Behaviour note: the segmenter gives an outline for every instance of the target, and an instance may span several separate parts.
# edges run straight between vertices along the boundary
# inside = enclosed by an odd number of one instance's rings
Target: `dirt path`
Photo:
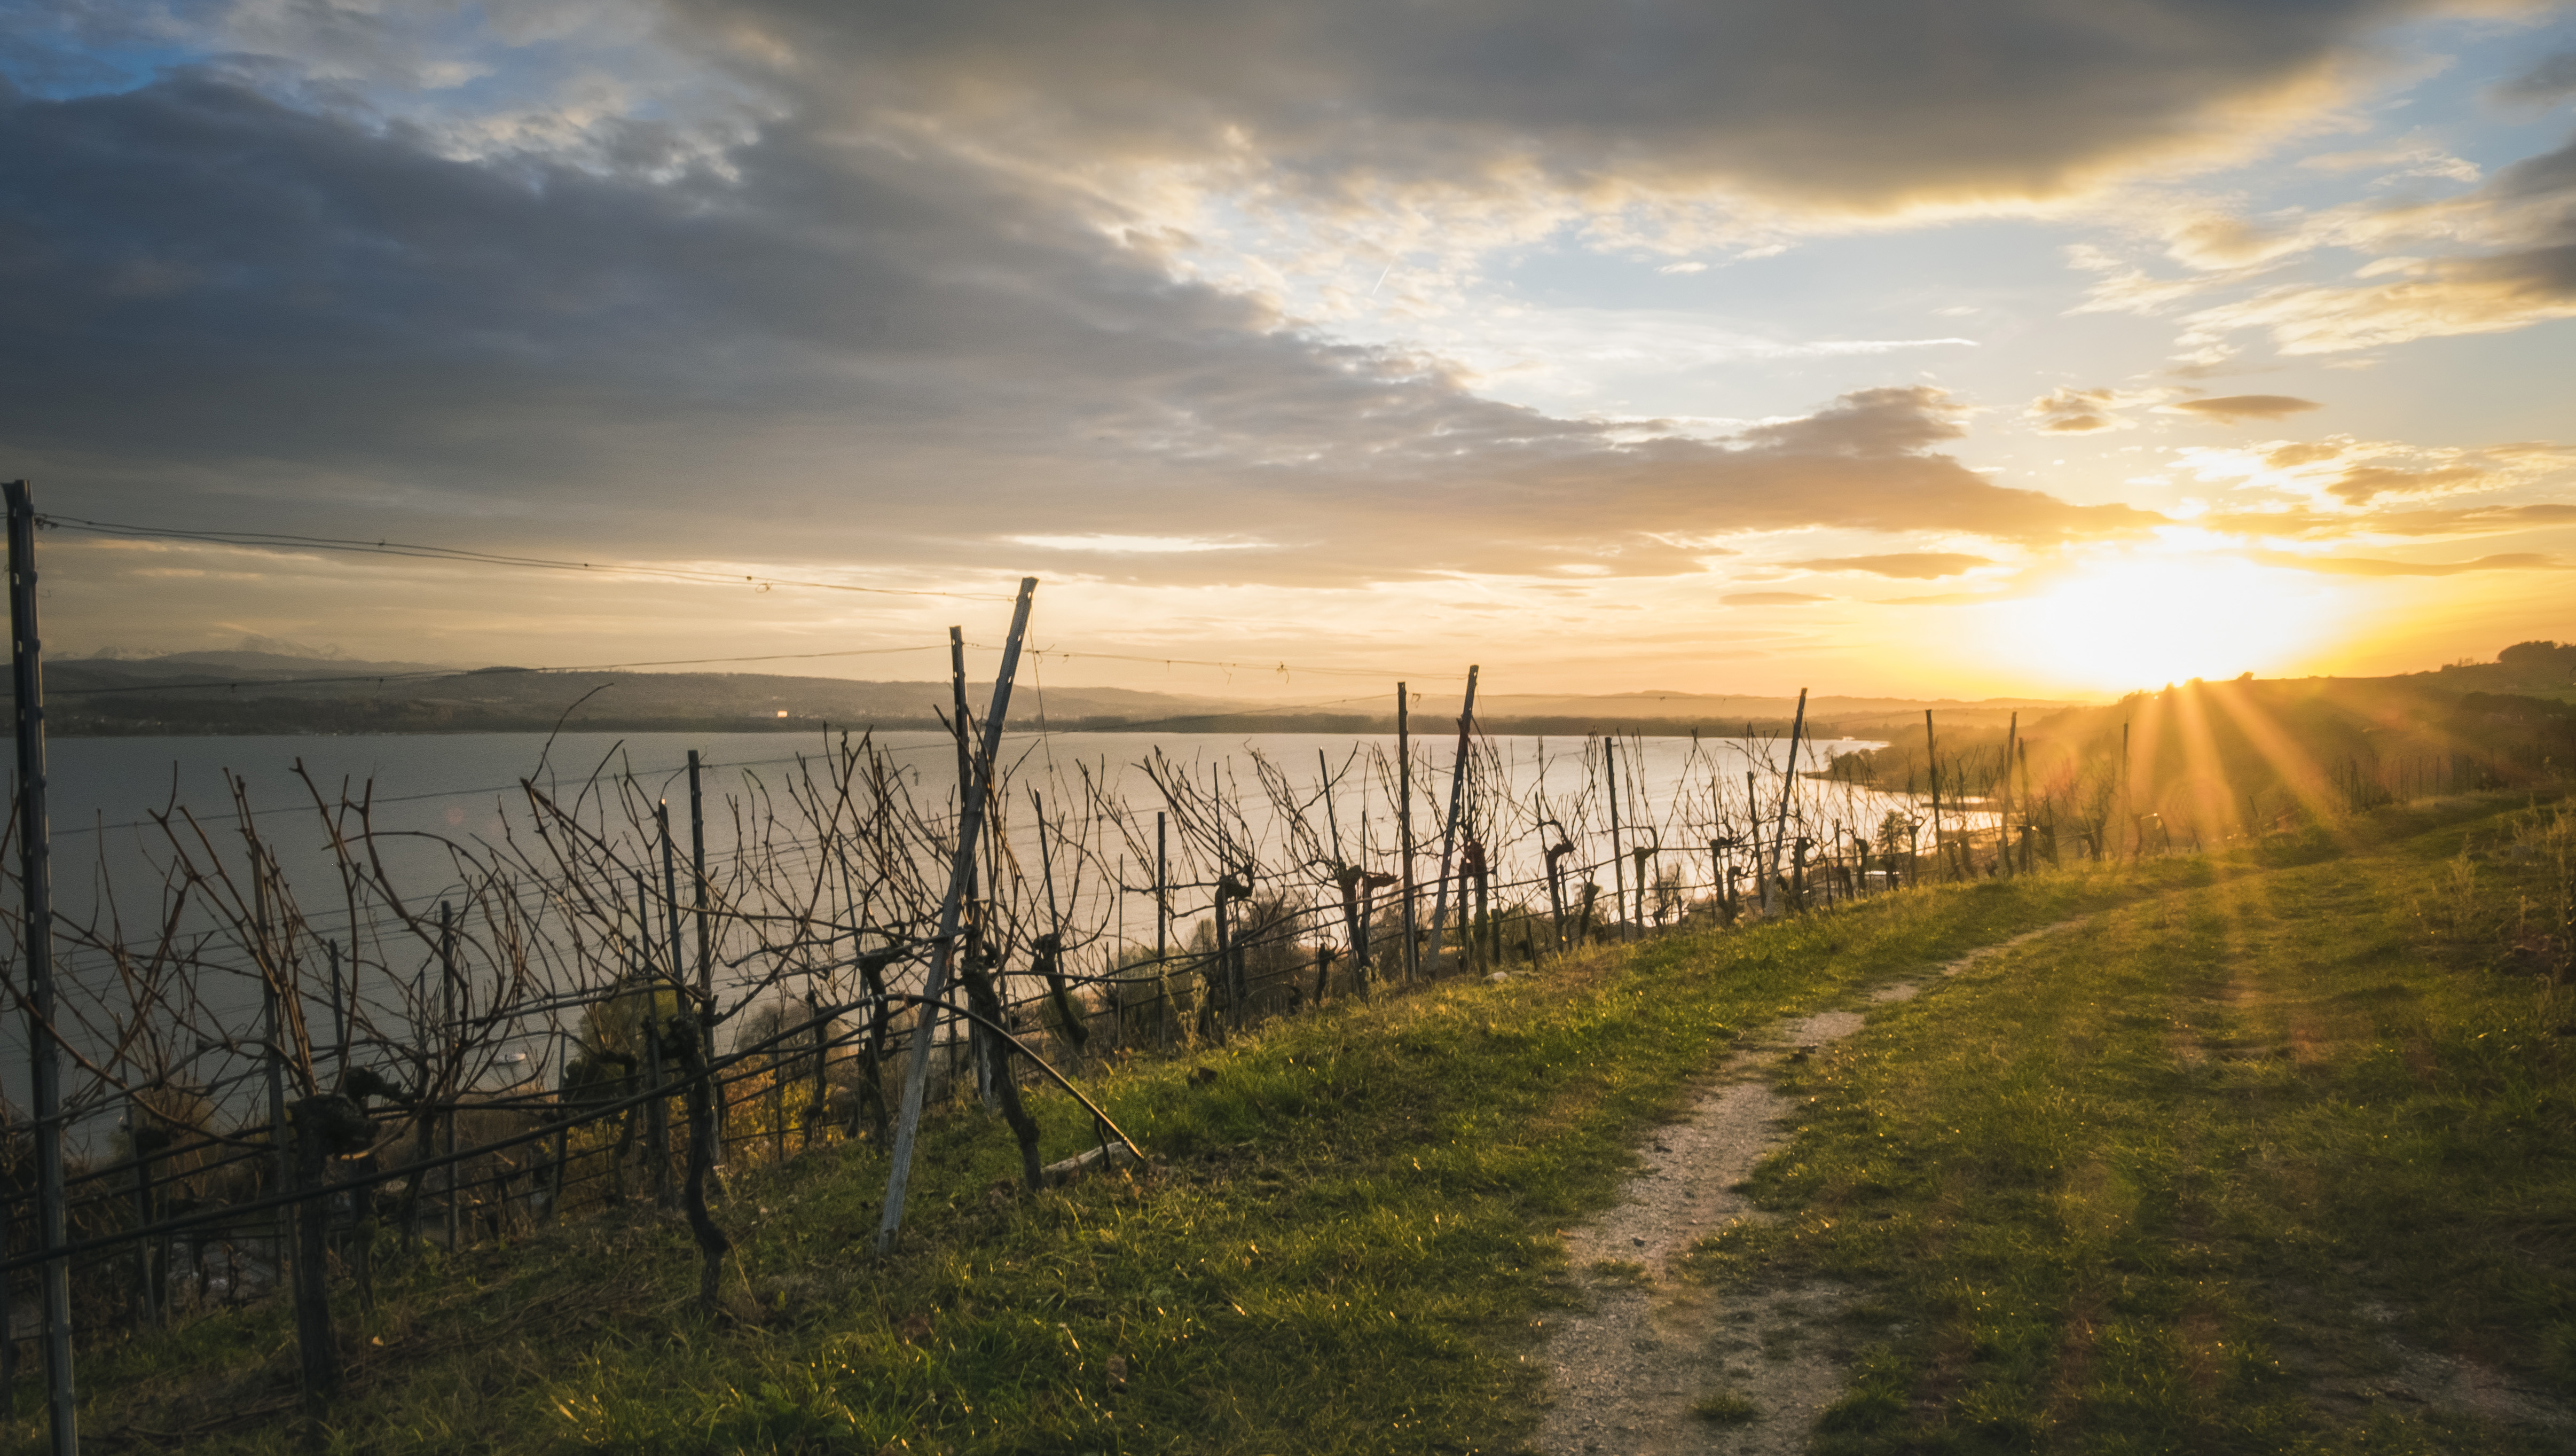
[[[1643,1152],[1647,1164],[1623,1185],[1619,1202],[1601,1218],[1567,1233],[1569,1261],[1590,1305],[1555,1318],[1542,1356],[1550,1365],[1554,1398],[1533,1445],[1547,1456],[1643,1456],[1647,1453],[1722,1453],[1726,1456],[1786,1456],[1804,1451],[1818,1414],[1841,1395],[1850,1355],[1840,1342],[1849,1289],[1819,1282],[1721,1299],[1673,1277],[1673,1264],[1696,1239],[1730,1222],[1765,1218],[1736,1190],[1761,1160],[1784,1143],[1789,1102],[1769,1087],[1770,1074],[1784,1058],[1849,1035],[1866,1024],[1861,1012],[1836,1010],[1770,1028],[1720,1068],[1713,1085],[1683,1120],[1659,1129]],[[2070,919],[1990,945],[1937,969],[1952,977],[1984,958],[2079,923]],[[1878,986],[1868,998],[1876,1004],[1913,998],[1929,981]]]

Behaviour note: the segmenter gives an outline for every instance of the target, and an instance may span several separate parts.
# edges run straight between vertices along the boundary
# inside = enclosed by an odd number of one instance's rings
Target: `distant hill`
[[[936,728],[953,697],[949,683],[872,681],[743,673],[589,672],[303,658],[256,652],[203,652],[144,659],[62,659],[46,665],[48,719],[53,732],[66,735],[528,731],[563,727],[587,731],[738,731],[790,728]],[[1238,709],[1240,704],[1188,696],[1103,688],[1041,689],[1024,678],[1014,702],[1014,721],[1075,728],[1175,719]],[[977,684],[969,698],[979,709],[989,700],[990,684]]]
[[[46,664],[49,726],[58,735],[368,733],[550,730],[724,732],[833,728],[936,729],[952,697],[946,681],[871,681],[758,673],[583,671],[318,658],[242,649],[144,657],[68,658]],[[1357,711],[1114,688],[1042,686],[1024,676],[1011,713],[1016,726],[1095,731],[1386,733],[1395,729],[1390,693]],[[1505,734],[1786,734],[1797,702],[1786,696],[1638,692],[1617,694],[1482,693],[1476,717],[1484,732]],[[1807,701],[1807,724],[1812,735],[1918,744],[1927,708],[1945,735],[2000,735],[2016,716],[2025,735],[2040,735],[2043,720],[2113,711],[2060,699],[1998,698],[1971,700],[1819,695]],[[2442,713],[2471,692],[2576,702],[2576,644],[2534,642],[2509,647],[2499,660],[2383,679],[2319,679],[2339,685],[2335,696],[2395,694],[2418,704],[2407,717]],[[1414,730],[1427,738],[1455,731],[1456,686],[1417,694],[1411,713]],[[968,698],[980,711],[991,685],[974,684]],[[1881,767],[1902,783],[1901,754]]]
[[[1877,749],[1838,754],[1816,775],[1902,792],[1938,792],[1952,805],[2010,797],[2032,818],[2073,825],[2086,836],[2168,834],[2214,839],[2320,820],[2332,813],[2440,793],[2560,782],[2576,762],[2576,692],[2550,675],[2576,648],[2542,642],[2512,661],[2385,677],[2196,680],[2119,700],[2023,720],[2009,769],[2003,732],[1941,720],[1929,746],[1920,724]],[[2500,681],[2540,691],[2487,691],[2481,684]]]
[[[1544,720],[1693,725],[1710,732],[1740,732],[1745,724],[1778,725],[1783,732],[1798,708],[1795,697],[1659,693],[1580,695],[1501,694],[1479,696],[1479,716],[1489,727],[1501,732],[1505,724]],[[1818,694],[1807,701],[1808,721],[1829,736],[1874,737],[1920,725],[1924,710],[1934,710],[1942,721],[1961,725],[2002,727],[2015,712],[2026,721],[2036,713],[2053,712],[2081,705],[2070,699],[2009,698],[1924,700]]]
[[[928,729],[940,727],[952,693],[946,681],[877,681],[751,673],[580,671],[303,657],[253,650],[54,660],[46,665],[49,725],[57,735],[352,733],[579,730],[725,732],[822,727]],[[1392,706],[1356,712],[1114,688],[1051,688],[1024,677],[1014,703],[1015,724],[1092,731],[1388,733],[1396,728]],[[1604,695],[1500,694],[1480,697],[1478,719],[1485,732],[1578,736],[1588,733],[1787,733],[1797,703],[1793,697],[1630,692]],[[1960,727],[2002,726],[2011,712],[2049,712],[2068,704],[2038,699],[1938,700],[1818,696],[1808,703],[1808,726],[1816,736],[1883,737],[1918,721],[1926,706]],[[1412,715],[1416,731],[1430,737],[1453,731],[1457,702],[1451,691],[1418,694]],[[970,686],[969,699],[979,710],[990,696],[989,682]]]
[[[2500,693],[2576,701],[2576,643],[2562,644],[2550,641],[2529,641],[2505,648],[2494,663],[2454,663],[2429,672],[2403,675],[2399,680],[2424,682],[2443,691]]]

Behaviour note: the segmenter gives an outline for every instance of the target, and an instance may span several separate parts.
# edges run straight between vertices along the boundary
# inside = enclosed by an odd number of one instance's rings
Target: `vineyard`
[[[2133,782],[2126,753],[2049,743],[2038,775],[2018,731],[1943,751],[1929,719],[1920,756],[1882,747],[1877,764],[1915,767],[1900,793],[1865,785],[1866,750],[1818,763],[1796,727],[1784,739],[1516,739],[1481,732],[1472,694],[1433,741],[1409,730],[1418,695],[1398,687],[1399,733],[1318,748],[1312,770],[1256,745],[1183,758],[1151,738],[1128,764],[1058,755],[1046,734],[1006,739],[1009,670],[980,720],[967,704],[962,640],[954,638],[953,722],[939,754],[848,731],[766,767],[701,764],[658,776],[617,757],[567,769],[541,754],[497,836],[380,828],[372,788],[299,775],[297,806],[260,805],[238,777],[230,804],[155,813],[148,885],[110,884],[47,927],[60,984],[45,1026],[66,1065],[59,1125],[75,1134],[50,1240],[35,1138],[9,1130],[6,1378],[42,1335],[40,1268],[64,1269],[65,1336],[92,1340],[280,1297],[295,1309],[305,1391],[318,1399],[338,1380],[334,1308],[370,1302],[378,1262],[425,1248],[454,1252],[618,1209],[670,1209],[692,1230],[712,1306],[728,1249],[724,1187],[815,1148],[850,1146],[890,1158],[879,1247],[897,1239],[914,1134],[925,1116],[974,1102],[1003,1116],[1031,1190],[1143,1151],[1089,1101],[1090,1140],[1046,1150],[1025,1102],[1039,1083],[1080,1098],[1086,1072],[1134,1058],[1189,1055],[1318,1006],[1448,977],[1503,977],[1594,945],[1815,913],[1931,880],[1970,880],[2177,849],[2155,781]],[[2455,785],[2436,775],[2364,781],[2321,770],[2306,800],[2242,834]],[[12,993],[27,1008],[28,921],[9,916]]]

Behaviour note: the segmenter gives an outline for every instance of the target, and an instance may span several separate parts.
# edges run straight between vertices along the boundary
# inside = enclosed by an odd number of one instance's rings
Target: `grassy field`
[[[1852,1331],[1859,1374],[1818,1440],[1823,1451],[2566,1451],[2576,1428],[2537,1426],[2576,1400],[2576,997],[2534,963],[2564,948],[2570,816],[2552,809],[2466,824],[2390,814],[2356,827],[2377,842],[2274,855],[2289,862],[2102,911],[2076,930],[1981,963],[1935,995],[1874,1017],[1871,1032],[1790,1071],[1808,1121],[1754,1181],[1777,1225],[1731,1229],[1699,1246],[1696,1274],[1722,1286],[1829,1275],[1867,1291]]]
[[[1991,960],[1793,1072],[1806,1122],[1756,1180],[1778,1223],[1730,1230],[1693,1256],[1694,1276],[1725,1286],[1833,1275],[1858,1281],[1855,1385],[1820,1437],[1829,1449],[2542,1450],[2504,1418],[2400,1400],[2409,1356],[2466,1358],[2510,1383],[2568,1391],[2576,1366],[2566,994],[2508,966],[2536,934],[2511,885],[2548,879],[2540,854],[2458,858],[2464,833],[2500,842],[2489,818],[2375,818],[2350,839],[1908,892],[1810,920],[1589,953],[1507,984],[1459,983],[1325,1010],[1183,1062],[1129,1065],[1095,1079],[1107,1107],[1153,1155],[1152,1167],[1027,1196],[999,1120],[962,1109],[927,1136],[903,1250],[883,1260],[869,1252],[885,1167],[866,1152],[824,1151],[730,1189],[717,1214],[742,1247],[715,1317],[695,1308],[696,1259],[680,1226],[649,1214],[557,1230],[511,1248],[403,1255],[363,1314],[344,1296],[352,1388],[317,1419],[295,1415],[289,1331],[273,1312],[234,1313],[85,1357],[86,1429],[98,1442],[211,1451],[1448,1452],[1520,1449],[1543,1394],[1530,1355],[1537,1320],[1571,1297],[1556,1230],[1606,1204],[1650,1126],[1679,1108],[1745,1031],[2071,915],[2084,925]],[[1053,1158],[1089,1141],[1062,1099],[1039,1099]],[[26,1414],[6,1428],[15,1449],[40,1435]]]

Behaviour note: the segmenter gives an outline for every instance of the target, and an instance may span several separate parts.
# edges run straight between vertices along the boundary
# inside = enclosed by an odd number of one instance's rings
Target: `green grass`
[[[2512,1388],[2576,1398],[2576,996],[2542,976],[2511,971],[2511,939],[2560,872],[2545,854],[2515,854],[2508,824],[2443,825],[2430,813],[2382,816],[2352,832],[2386,836],[2346,854],[2272,853],[2272,870],[2180,889],[2097,915],[2079,930],[1984,961],[1936,994],[1877,1015],[1869,1032],[1792,1070],[1785,1085],[1807,1108],[1803,1129],[1756,1173],[1757,1196],[1782,1222],[1726,1231],[1696,1247],[1690,1275],[1724,1285],[1832,1274],[1872,1290],[1853,1387],[1823,1422],[1822,1451],[2563,1451],[2569,1434],[2518,1423],[2510,1405],[2449,1409],[2423,1355],[2470,1361]],[[2487,867],[2485,889],[2461,889],[2462,865]]]
[[[1720,1393],[1703,1398],[1692,1407],[1692,1414],[1700,1419],[1716,1425],[1740,1425],[1750,1423],[1760,1418],[1760,1411],[1751,1401],[1740,1395],[1729,1393]]]
[[[1829,1003],[1852,988],[2138,892],[2132,876],[2102,872],[1898,895],[1843,915],[1601,951],[1501,986],[1469,981],[1325,1010],[1185,1062],[1131,1065],[1097,1079],[1098,1095],[1155,1159],[1143,1175],[1097,1178],[1033,1197],[1014,1191],[1015,1150],[999,1121],[962,1110],[926,1131],[902,1250],[885,1260],[869,1252],[885,1168],[865,1152],[822,1151],[738,1185],[717,1211],[743,1248],[719,1318],[694,1309],[695,1260],[678,1225],[644,1215],[592,1220],[520,1244],[387,1271],[371,1316],[340,1299],[355,1361],[350,1391],[315,1421],[293,1418],[287,1330],[272,1310],[208,1317],[177,1334],[89,1352],[82,1368],[89,1431],[205,1451],[522,1451],[1384,1452],[1510,1449],[1530,1430],[1541,1385],[1529,1352],[1538,1318],[1570,1297],[1558,1229],[1607,1204],[1639,1138],[1747,1028]],[[1061,1099],[1039,1099],[1051,1158],[1076,1150],[1086,1135]],[[2207,868],[2177,861],[2146,872],[2157,883],[2206,879]],[[38,1431],[22,1419],[8,1429],[22,1449]]]
[[[1754,1181],[1778,1223],[1738,1226],[1693,1251],[1686,1272],[1721,1288],[1831,1274],[1862,1286],[1843,1339],[1859,1363],[1817,1439],[1826,1452],[2551,1450],[2510,1423],[2387,1397],[2408,1376],[2394,1345],[2473,1359],[2531,1387],[2576,1391],[2576,1188],[2569,1075],[2576,1003],[2515,966],[2553,870],[2456,804],[2236,853],[1909,892],[1815,919],[1599,951],[1503,986],[1469,981],[1325,1009],[1185,1061],[1124,1065],[1090,1084],[1154,1157],[1150,1168],[1023,1195],[1008,1132],[979,1110],[957,1109],[926,1131],[903,1249],[883,1260],[870,1252],[885,1166],[862,1149],[825,1148],[737,1182],[717,1211],[742,1248],[714,1318],[694,1307],[695,1258],[677,1222],[642,1213],[593,1219],[508,1247],[393,1260],[371,1313],[341,1293],[352,1388],[318,1418],[295,1415],[287,1330],[275,1310],[208,1316],[170,1334],[84,1352],[85,1429],[126,1443],[207,1451],[1438,1452],[1519,1450],[1542,1398],[1537,1321],[1579,1296],[1556,1231],[1608,1205],[1639,1141],[1746,1032],[2075,914],[2084,925],[1989,958],[1786,1071],[1804,1124]],[[1088,1141],[1067,1102],[1038,1099],[1052,1158]],[[1760,1414],[1720,1390],[1697,1413],[1716,1424]],[[4,1427],[8,1449],[33,1449],[40,1428],[24,1415]]]

